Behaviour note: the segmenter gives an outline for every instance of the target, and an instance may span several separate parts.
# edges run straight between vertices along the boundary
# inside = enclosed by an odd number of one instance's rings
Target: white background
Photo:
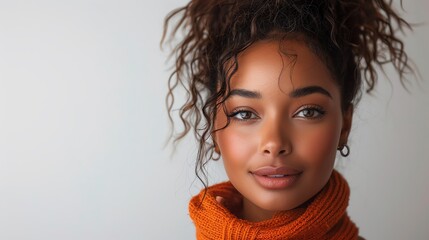
[[[169,128],[164,101],[168,76],[167,51],[162,52],[159,47],[163,19],[169,11],[184,4],[184,0],[153,1],[119,0],[85,0],[64,1],[60,0],[12,1],[0,0],[0,239],[193,239],[195,230],[187,212],[188,199],[202,187],[195,179],[193,169],[196,147],[188,137],[173,155],[170,147],[164,148]],[[429,125],[429,71],[427,62],[429,34],[428,2],[423,0],[404,1],[405,16],[408,20],[427,23],[406,37],[406,46],[410,56],[419,67],[423,81],[411,85],[409,93],[401,88],[394,73],[387,70],[393,84],[389,84],[383,76],[374,96],[366,96],[357,109],[350,143],[352,154],[341,162],[341,169],[351,186],[350,215],[360,228],[360,234],[368,239],[429,239]],[[211,165],[211,183],[224,179],[220,161]]]

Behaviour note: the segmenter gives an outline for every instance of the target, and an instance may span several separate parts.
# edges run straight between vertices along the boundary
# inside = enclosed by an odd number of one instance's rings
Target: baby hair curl
[[[383,70],[385,64],[391,63],[397,72],[403,85],[406,73],[412,72],[403,42],[398,36],[398,32],[403,32],[411,27],[393,8],[392,1],[376,0],[253,0],[192,0],[190,3],[169,13],[165,20],[161,46],[168,39],[172,40],[179,30],[183,31],[184,39],[173,48],[171,56],[175,56],[175,65],[168,81],[169,91],[165,100],[171,122],[176,89],[181,88],[186,90],[186,100],[178,112],[184,129],[173,138],[175,142],[181,139],[192,130],[199,144],[195,173],[206,187],[207,177],[204,169],[208,161],[214,157],[214,143],[211,137],[214,132],[220,130],[213,127],[216,111],[220,106],[225,110],[224,102],[228,96],[230,89],[229,85],[231,77],[238,69],[238,55],[253,43],[262,40],[273,40],[298,39],[304,41],[311,50],[324,61],[339,86],[343,111],[351,104],[355,104],[359,101],[363,88],[369,93],[373,90],[377,82],[377,68]],[[177,16],[178,20],[170,30],[170,25]]]

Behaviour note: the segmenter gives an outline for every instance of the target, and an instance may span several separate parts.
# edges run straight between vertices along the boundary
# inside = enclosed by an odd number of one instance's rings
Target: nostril
[[[265,155],[266,154],[270,154],[270,151],[268,150],[264,150]]]
[[[281,150],[280,152],[279,150],[279,155],[284,154],[287,152],[285,150]]]

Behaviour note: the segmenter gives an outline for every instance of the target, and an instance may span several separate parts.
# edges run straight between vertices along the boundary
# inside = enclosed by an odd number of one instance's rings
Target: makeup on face
[[[276,212],[295,208],[307,201],[323,188],[331,175],[344,120],[341,108],[341,99],[338,87],[324,63],[303,43],[291,40],[282,42],[274,41],[263,41],[253,44],[238,57],[238,70],[231,80],[229,96],[225,102],[225,108],[219,108],[215,120],[215,129],[223,129],[216,132],[214,136],[222,157],[227,174],[232,184],[243,196],[243,218],[250,220],[264,220],[257,216],[270,217]],[[280,43],[293,52],[296,58],[293,62],[279,50]]]

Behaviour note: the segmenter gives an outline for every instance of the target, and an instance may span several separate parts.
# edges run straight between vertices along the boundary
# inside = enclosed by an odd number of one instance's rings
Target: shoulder
[[[359,236],[358,235],[358,240],[365,240],[363,237]]]

